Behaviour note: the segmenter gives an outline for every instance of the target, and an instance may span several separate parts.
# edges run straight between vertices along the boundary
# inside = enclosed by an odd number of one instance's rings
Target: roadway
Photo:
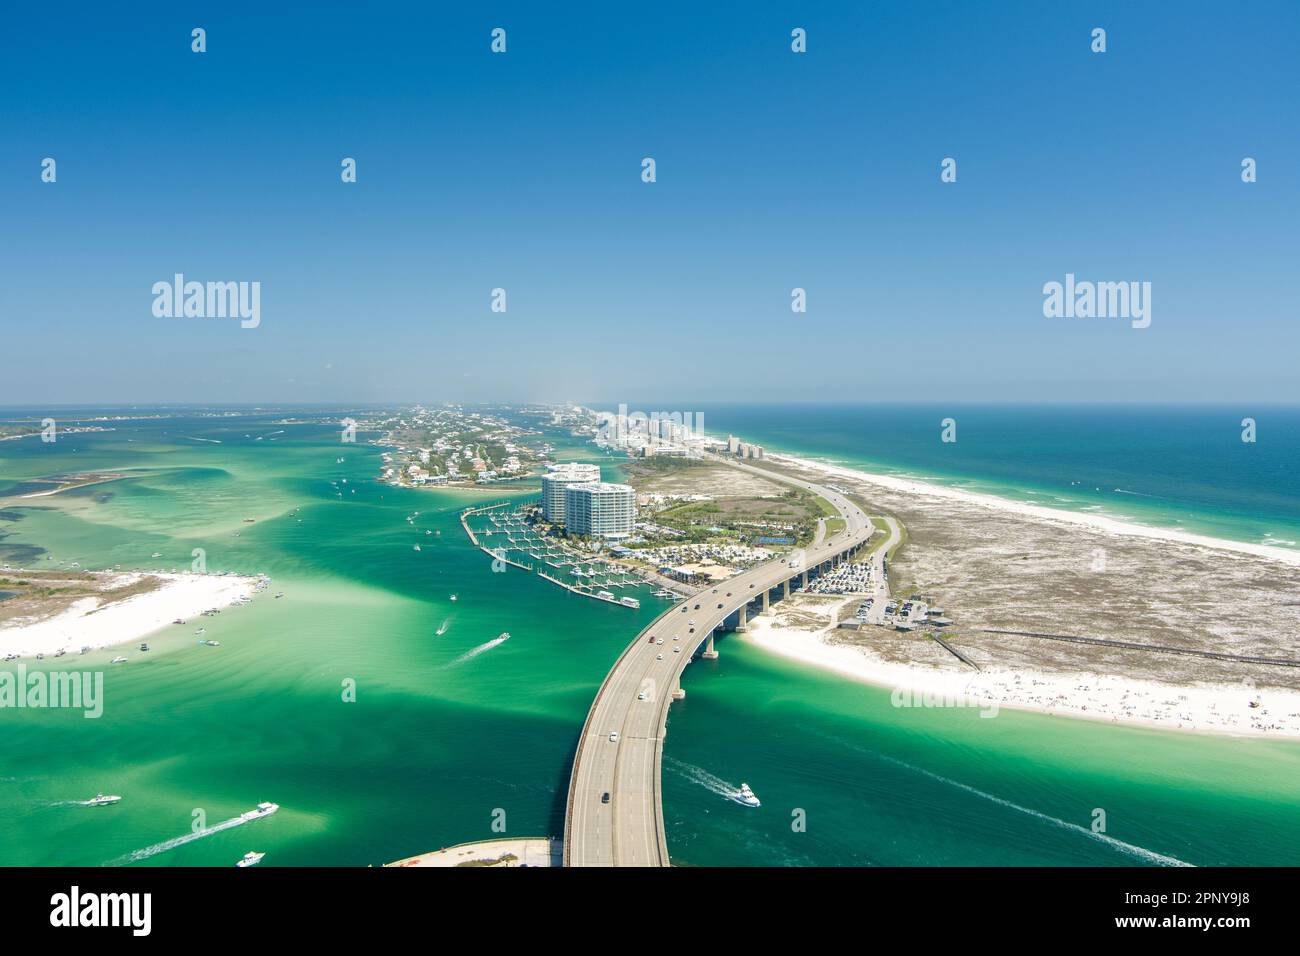
[[[858,506],[828,487],[729,460],[731,466],[813,492],[830,502],[844,519],[845,527],[830,537],[818,536],[792,568],[789,554],[702,590],[657,618],[625,649],[601,685],[580,736],[570,782],[566,814],[564,854],[566,866],[669,866],[660,790],[662,750],[670,704],[683,671],[697,650],[729,616],[808,569],[845,555],[869,540],[874,526]],[[883,560],[883,546],[875,560]]]

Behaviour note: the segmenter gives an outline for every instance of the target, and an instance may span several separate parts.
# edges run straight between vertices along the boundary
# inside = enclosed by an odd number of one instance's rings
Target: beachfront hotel
[[[572,463],[566,463],[550,466],[549,472],[541,477],[543,518],[555,525],[565,525],[566,503],[566,489],[572,485],[599,482],[601,477],[599,466],[594,464]]]
[[[565,490],[565,528],[570,534],[606,537],[618,537],[630,534],[635,518],[636,498],[634,489],[627,485],[607,483],[597,481],[570,485]]]

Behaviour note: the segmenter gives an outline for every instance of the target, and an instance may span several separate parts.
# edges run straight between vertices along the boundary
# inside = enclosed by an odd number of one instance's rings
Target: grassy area
[[[793,489],[776,496],[732,496],[715,498],[709,501],[678,504],[656,513],[653,518],[656,523],[685,533],[690,541],[732,539],[738,541],[751,541],[759,537],[790,537],[800,544],[809,542],[815,533],[818,518],[824,513],[821,499],[800,490]]]

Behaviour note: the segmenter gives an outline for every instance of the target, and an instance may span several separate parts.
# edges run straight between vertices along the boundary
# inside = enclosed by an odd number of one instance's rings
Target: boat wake
[[[441,636],[447,632],[450,623],[450,619],[446,619],[435,632],[435,636]]]
[[[739,788],[699,767],[665,756],[664,761],[666,765],[681,776],[699,785],[724,798],[737,802],[741,802],[741,792]]]
[[[1115,838],[1103,833],[1095,832],[1088,828],[1012,802],[963,783],[884,755],[877,754],[881,759],[939,782],[952,786],[996,804],[1030,816],[1066,830],[1070,830],[1103,843],[1120,852],[1147,863],[1171,867],[1190,867],[1195,865]]]
[[[503,632],[500,636],[474,648],[456,658],[446,665],[448,668],[458,666],[465,663],[486,652],[502,644],[510,638],[509,632]]]
[[[106,866],[120,866],[135,863],[178,847],[249,822],[260,817],[246,817],[241,815],[221,822],[193,833],[161,842],[145,848],[139,849],[109,862]]]

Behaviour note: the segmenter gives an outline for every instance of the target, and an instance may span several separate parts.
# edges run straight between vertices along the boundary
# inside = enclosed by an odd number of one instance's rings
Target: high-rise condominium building
[[[565,524],[566,490],[571,485],[595,482],[600,482],[600,470],[597,464],[565,463],[552,466],[550,471],[541,478],[543,515],[546,520],[554,524],[561,525]]]
[[[635,519],[636,498],[634,489],[626,485],[597,482],[568,485],[565,490],[565,526],[568,533],[598,537],[611,537],[629,534],[632,530]]]

